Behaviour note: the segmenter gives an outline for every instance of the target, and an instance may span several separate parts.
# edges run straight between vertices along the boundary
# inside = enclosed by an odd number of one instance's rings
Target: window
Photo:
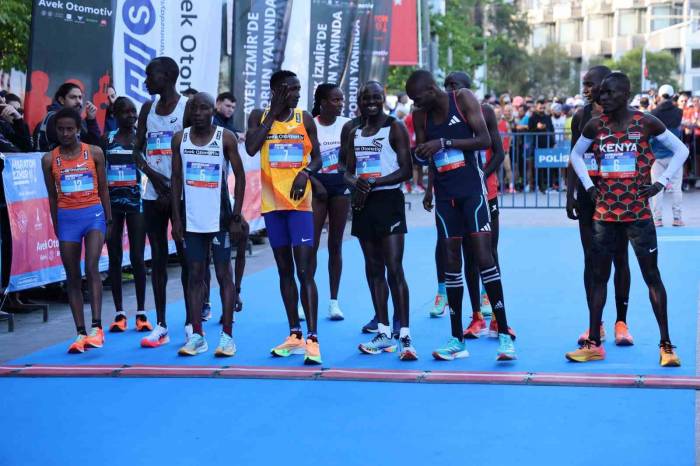
[[[591,16],[588,22],[587,40],[596,40],[608,38],[611,36],[612,28],[611,29],[613,15],[605,15],[601,16]]]
[[[533,28],[532,37],[532,46],[535,48],[539,48],[543,47],[552,42],[553,35],[552,33],[553,29],[553,25],[547,24],[545,25],[538,25]]]
[[[672,26],[681,22],[683,13],[682,6],[668,4],[666,5],[656,6],[652,7],[651,30],[654,31]]]
[[[700,68],[700,49],[692,49],[691,54],[691,67],[694,68]]]
[[[566,21],[560,23],[559,28],[559,35],[558,42],[565,44],[580,42],[581,22],[579,21]]]
[[[620,10],[618,26],[618,35],[624,36],[638,34],[644,32],[645,26],[643,22],[645,15],[643,15],[641,10],[632,10]]]

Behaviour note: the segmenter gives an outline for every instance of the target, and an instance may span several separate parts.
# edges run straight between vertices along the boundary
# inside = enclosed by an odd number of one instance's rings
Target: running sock
[[[233,325],[232,323],[227,325],[225,323],[223,326],[223,332],[227,334],[230,338],[232,335],[232,329]]]
[[[318,339],[316,333],[310,333],[312,332],[308,333],[307,334],[307,339],[311,340],[312,341],[317,343],[318,341]]]
[[[445,272],[445,278],[446,292],[449,308],[450,306],[450,319],[452,336],[460,339],[460,342],[463,338],[462,319],[462,303],[464,291],[464,287],[462,273],[461,272]]]
[[[78,334],[81,335],[87,336],[86,328],[83,326],[77,326],[76,329]]]
[[[127,319],[126,313],[123,311],[118,311],[115,317],[115,322],[118,322]]]
[[[504,302],[502,284],[499,271],[497,265],[493,266],[480,271],[481,279],[492,307],[498,326],[498,333],[509,334]]]
[[[199,324],[192,324],[193,329],[193,333],[200,334],[198,335],[203,336],[203,335],[201,320]]]
[[[401,327],[400,329],[399,336],[400,338],[409,337],[410,337],[409,328],[407,327]]]
[[[475,320],[484,320],[483,314],[479,311],[480,312],[473,312],[472,315],[472,319]]]
[[[392,332],[390,327],[391,326],[380,323],[378,323],[378,332],[385,335],[387,338],[391,338]]]
[[[628,306],[628,297],[620,297],[616,296],[615,299],[617,315],[617,321],[620,321],[626,323],[626,319]]]
[[[293,335],[295,335],[301,340],[303,336],[302,331],[300,327],[295,327],[290,329],[290,336]]]
[[[137,311],[136,314],[136,319],[140,321],[148,321],[147,316],[145,311]]]
[[[439,282],[438,285],[438,294],[442,296],[446,296],[446,286],[444,282]]]
[[[101,329],[102,328],[102,324],[101,319],[92,319],[92,326],[93,328],[96,327]]]

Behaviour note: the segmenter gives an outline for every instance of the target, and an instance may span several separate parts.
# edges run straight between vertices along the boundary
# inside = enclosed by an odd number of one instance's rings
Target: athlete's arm
[[[420,145],[426,142],[427,137],[425,132],[426,116],[425,111],[416,108],[413,113],[413,121],[416,140],[416,149]],[[423,166],[429,165],[430,158],[424,155],[415,149],[413,157],[416,163]]]
[[[677,171],[681,169],[689,154],[689,149],[678,137],[668,130],[664,124],[659,119],[652,115],[645,115],[646,120],[646,127],[650,134],[660,143],[673,152],[673,155],[665,171],[658,177],[657,182],[662,184],[665,188],[670,179]]]
[[[51,217],[55,236],[58,237],[57,212],[57,192],[55,182],[51,168],[52,160],[52,156],[50,152],[46,152],[42,158],[42,170],[47,191]]]
[[[346,147],[346,164],[344,178],[346,184],[354,188],[362,189],[365,192],[369,191],[369,185],[366,183],[362,184],[362,188],[358,187],[358,182],[362,180],[355,175],[356,171],[356,160],[354,147],[353,143],[357,129],[356,127],[344,135],[341,135],[341,146]]]
[[[107,225],[105,239],[109,239],[111,235],[112,217],[110,200],[105,167],[105,157],[102,149],[97,146],[91,146],[95,168],[97,176],[98,192],[105,215],[105,220]]]
[[[134,142],[133,156],[139,170],[146,175],[153,184],[155,190],[160,194],[167,191],[167,181],[165,177],[151,168],[147,163],[143,153],[146,146],[147,117],[154,102],[146,102],[142,107],[140,111],[137,126],[136,138]]]
[[[246,237],[245,230],[245,221],[241,214],[244,201],[246,182],[245,171],[238,150],[238,146],[237,139],[234,133],[228,130],[224,130],[223,138],[224,150],[224,157],[230,162],[233,172],[235,181],[234,190],[234,198],[233,215],[229,227],[233,242],[237,242]],[[234,221],[235,217],[239,221]]]
[[[594,184],[588,173],[583,156],[589,148],[593,141],[598,123],[598,119],[592,119],[585,127],[576,144],[572,149],[570,160],[571,164],[587,191],[594,186]]]
[[[474,132],[474,137],[469,139],[457,139],[452,141],[452,147],[466,151],[485,150],[491,146],[491,139],[481,110],[481,106],[477,99],[471,91],[467,89],[461,89],[456,95],[458,107],[467,120],[467,122]]]
[[[85,136],[81,141],[92,145],[99,145],[101,136],[101,132],[98,124],[96,118],[87,118],[84,120],[86,125],[87,132]]]
[[[341,131],[341,142],[339,150],[339,155],[338,159],[339,165],[339,171],[344,171],[346,166],[347,150],[348,150],[347,143],[349,139],[349,134],[352,129],[352,120],[348,120],[344,125]],[[345,143],[342,142],[345,141]]]
[[[484,177],[488,177],[498,169],[505,159],[505,155],[502,142],[498,128],[498,124],[494,110],[490,105],[487,104],[482,106],[482,110],[487,129],[491,140],[491,146],[492,156],[488,163],[484,166]]]
[[[251,156],[253,156],[260,151],[274,122],[274,117],[269,111],[261,123],[261,117],[263,113],[263,109],[254,109],[251,113],[248,120],[248,129],[246,133],[245,142],[246,152]]]
[[[391,146],[397,155],[397,160],[399,167],[396,171],[376,179],[375,186],[377,187],[397,184],[409,180],[412,175],[412,168],[410,150],[410,139],[405,125],[398,120],[394,120],[391,124],[389,136],[389,141]]]
[[[321,168],[322,164],[317,133],[317,128],[314,119],[308,112],[304,111],[303,114],[303,120],[306,131],[310,139],[312,146],[311,159],[306,168],[310,171],[316,173]]]
[[[581,134],[581,130],[580,125],[583,114],[583,109],[579,108],[574,114],[571,125],[571,148],[573,149]],[[567,202],[572,202],[575,198],[577,184],[577,174],[572,168],[569,162],[569,169],[567,172]]]
[[[183,187],[183,174],[181,153],[180,151],[183,131],[179,131],[173,137],[171,142],[172,156],[171,181],[171,200],[172,222],[172,235],[174,240],[179,242],[183,240],[184,234],[184,228],[181,217],[180,211]]]

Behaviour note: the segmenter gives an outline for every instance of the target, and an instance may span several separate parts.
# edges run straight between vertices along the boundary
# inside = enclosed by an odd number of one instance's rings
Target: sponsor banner
[[[115,89],[118,95],[128,96],[138,105],[152,99],[145,87],[145,69],[150,60],[158,56],[168,56],[173,58],[181,68],[176,89],[183,91],[190,87],[216,95],[218,87],[221,47],[221,36],[222,6],[220,2],[212,1],[132,0],[115,0],[114,45],[112,55]]]
[[[389,65],[410,66],[418,64],[417,22],[417,0],[393,0],[391,23],[391,32]]]
[[[27,86],[25,97],[25,119],[32,131],[46,113],[47,106],[51,104],[55,92],[61,84],[68,81],[76,83],[83,89],[83,100],[93,102],[98,108],[97,120],[99,125],[103,124],[108,102],[106,91],[111,79],[113,26],[115,12],[111,0],[50,1],[46,0],[34,0],[33,5]]]
[[[341,81],[341,88],[344,94],[346,103],[344,110],[344,116],[351,118],[358,116],[358,110],[357,101],[360,87],[366,79],[366,73],[361,73],[367,66],[366,61],[366,47],[371,46],[368,39],[372,18],[373,3],[366,1],[360,1],[354,10],[354,14],[351,20],[349,46],[346,50],[347,55]]]
[[[388,74],[389,56],[389,50],[391,35],[391,20],[392,6],[393,2],[377,0],[373,2],[372,17],[364,36],[363,41],[364,45],[360,54],[365,56],[361,59],[361,72],[362,82],[374,80],[385,83]]]

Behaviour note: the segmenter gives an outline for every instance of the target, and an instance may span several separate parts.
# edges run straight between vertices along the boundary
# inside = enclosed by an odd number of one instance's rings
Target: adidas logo
[[[451,125],[459,124],[460,122],[459,118],[455,115],[453,115],[448,124],[448,126],[453,126]]]
[[[213,246],[214,245],[218,245],[216,246],[220,245],[220,242],[217,237],[214,237],[212,241]]]
[[[502,301],[499,300],[497,304],[492,308],[495,310],[500,310],[504,309],[504,305],[503,305]]]
[[[210,147],[219,147],[219,144],[215,141],[213,141],[210,145]]]
[[[488,223],[481,228],[480,229],[481,232],[487,232],[491,231],[490,224]]]

